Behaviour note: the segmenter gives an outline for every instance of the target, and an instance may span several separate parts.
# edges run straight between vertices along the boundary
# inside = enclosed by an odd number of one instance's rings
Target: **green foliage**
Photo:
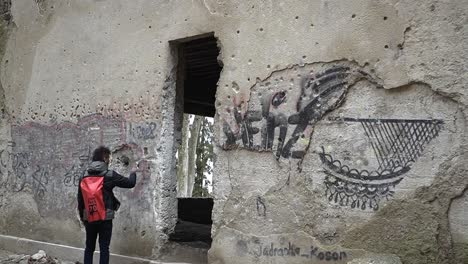
[[[206,177],[207,174],[212,174],[213,154],[213,124],[205,117],[200,127],[200,131],[197,144],[196,155],[196,172],[194,186],[193,190],[192,197],[209,197],[210,195],[207,185],[211,184]],[[206,183],[204,187],[204,181]]]

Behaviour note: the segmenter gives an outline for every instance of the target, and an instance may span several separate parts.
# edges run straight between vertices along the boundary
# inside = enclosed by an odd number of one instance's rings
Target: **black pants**
[[[93,223],[85,223],[86,235],[86,246],[84,256],[84,264],[93,264],[93,254],[95,250],[96,242],[97,238],[99,234],[100,264],[109,264],[109,247],[111,239],[112,231],[112,220],[106,220]]]

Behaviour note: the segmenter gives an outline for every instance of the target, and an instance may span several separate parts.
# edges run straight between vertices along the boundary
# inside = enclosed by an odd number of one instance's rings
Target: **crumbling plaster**
[[[114,249],[119,253],[158,257],[174,222],[174,143],[170,139],[177,135],[177,125],[173,123],[175,64],[168,41],[214,31],[221,49],[220,60],[224,67],[218,85],[216,107],[217,143],[214,181],[215,199],[213,234],[214,246],[210,253],[211,263],[227,263],[236,257],[224,250],[245,235],[274,240],[283,232],[289,240],[300,230],[300,243],[317,243],[318,247],[340,245],[347,250],[363,250],[397,254],[406,263],[436,263],[454,258],[448,221],[450,203],[467,185],[463,178],[466,143],[466,51],[467,35],[465,30],[467,7],[462,1],[308,1],[216,1],[212,0],[166,1],[45,0],[39,1],[15,0],[11,8],[12,20],[8,26],[2,26],[8,37],[2,38],[5,45],[0,78],[4,93],[7,118],[2,121],[2,149],[12,148],[9,144],[17,139],[25,145],[36,136],[47,137],[45,132],[22,138],[24,125],[38,124],[42,127],[81,124],[79,120],[97,115],[122,124],[125,128],[116,134],[104,136],[102,140],[116,148],[124,144],[137,144],[135,158],[149,161],[150,173],[141,191],[148,203],[143,216],[129,208],[121,217],[126,219],[116,230]],[[265,90],[259,85],[295,69],[301,71],[310,67],[318,73],[342,64],[370,75],[352,82],[341,100],[322,117],[354,114],[359,117],[444,119],[444,127],[426,148],[409,175],[398,186],[395,197],[381,204],[378,212],[360,211],[329,204],[323,192],[323,172],[317,158],[319,143],[335,143],[333,136],[341,129],[320,119],[304,143],[306,154],[300,161],[288,159],[278,161],[270,151],[260,152],[242,149],[227,150],[222,148],[226,138],[223,129],[224,120],[232,121],[233,107],[240,103],[241,114],[258,107],[257,95]],[[1,228],[15,235],[41,239],[41,234],[30,235],[19,230],[52,230],[49,220],[55,216],[39,213],[51,207],[36,198],[32,184],[21,192],[0,196],[0,210],[14,218],[18,211],[10,211],[16,198],[29,194],[24,205],[33,220],[10,229],[4,221]],[[152,122],[157,125],[152,138],[135,139],[130,128]],[[53,237],[44,239],[77,246],[83,242],[60,231]],[[343,147],[350,146],[368,155],[367,151],[351,144],[353,132],[344,138]],[[53,190],[61,191],[63,179],[53,177]],[[65,136],[56,135],[52,144],[66,145]],[[138,197],[123,194],[126,205],[135,202]],[[413,219],[430,228],[422,231],[415,228]],[[70,230],[79,230],[78,221],[70,220]],[[299,76],[290,91],[297,92],[300,87]],[[74,190],[64,189],[71,204]],[[388,237],[385,243],[375,241],[374,237]],[[139,246],[127,248],[126,238]],[[339,150],[338,154],[347,159],[347,152]],[[143,146],[150,151],[146,154],[140,153]],[[11,152],[29,148],[23,145]],[[294,108],[290,100],[288,114]],[[349,218],[352,224],[342,224]],[[131,224],[135,230],[125,230]],[[376,103],[367,105],[373,98]],[[78,160],[74,153],[70,158]]]

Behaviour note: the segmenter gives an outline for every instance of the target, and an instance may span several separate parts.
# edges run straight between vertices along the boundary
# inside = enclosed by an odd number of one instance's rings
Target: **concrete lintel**
[[[49,255],[57,258],[61,260],[74,261],[82,261],[84,249],[63,245],[34,240],[6,235],[0,235],[0,249],[19,254],[28,254],[32,255],[40,250],[44,250]],[[120,264],[171,264],[188,264],[190,263],[161,262],[142,258],[120,255],[111,253],[110,260],[111,263]],[[94,255],[94,262],[99,263],[99,251],[96,251]]]

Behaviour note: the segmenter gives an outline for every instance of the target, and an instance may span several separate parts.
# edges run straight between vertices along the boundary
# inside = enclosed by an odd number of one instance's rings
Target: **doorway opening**
[[[173,233],[168,237],[172,241],[186,244],[196,247],[204,247],[209,248],[211,244],[211,234],[213,199],[211,198],[212,186],[213,156],[213,118],[215,114],[215,98],[217,86],[222,67],[218,61],[220,51],[213,33],[174,41],[170,43],[176,48],[178,61],[176,108],[183,112],[178,125],[181,129],[179,144],[176,156],[177,170],[177,192],[178,212],[177,223]]]

